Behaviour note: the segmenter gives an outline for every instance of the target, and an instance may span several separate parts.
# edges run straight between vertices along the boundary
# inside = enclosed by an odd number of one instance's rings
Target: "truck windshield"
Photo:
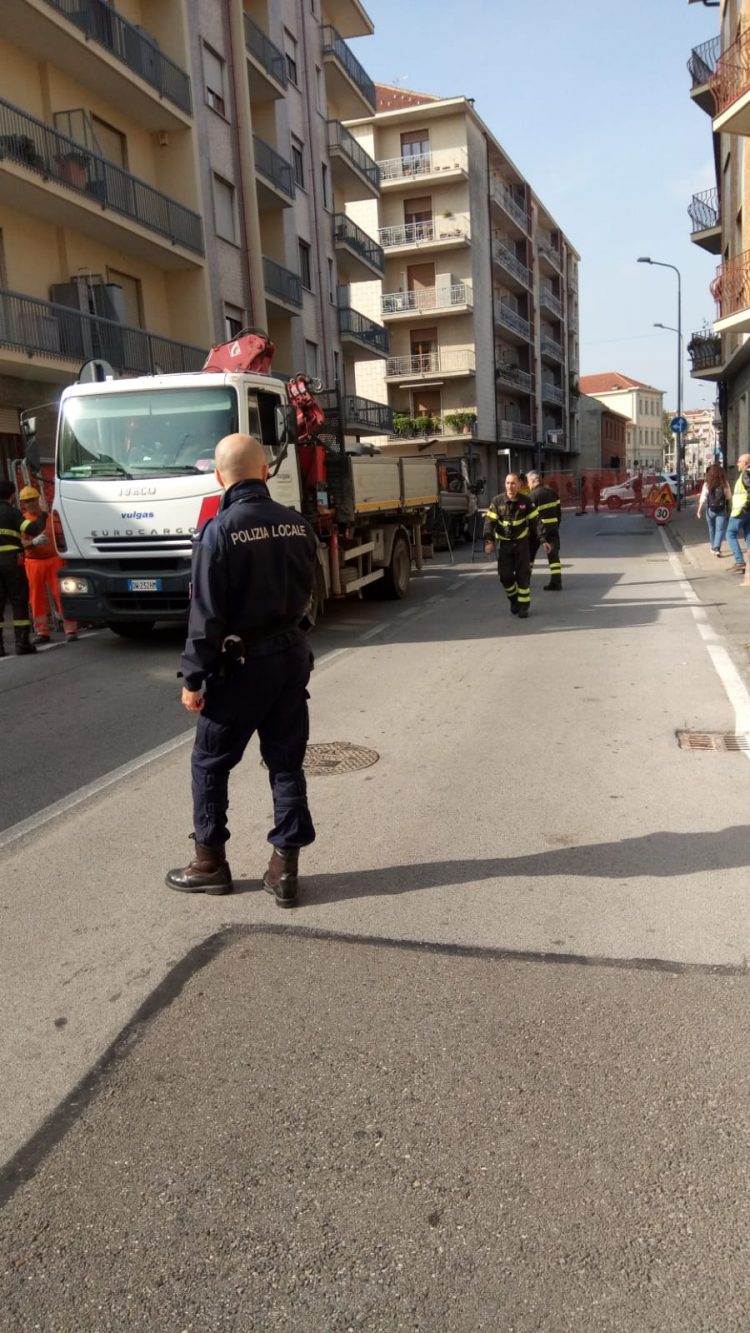
[[[207,388],[155,389],[73,396],[65,400],[61,414],[58,449],[58,477],[65,479],[84,479],[92,477],[152,477],[214,471],[214,448],[222,437],[238,430],[238,401],[234,388],[212,386]]]

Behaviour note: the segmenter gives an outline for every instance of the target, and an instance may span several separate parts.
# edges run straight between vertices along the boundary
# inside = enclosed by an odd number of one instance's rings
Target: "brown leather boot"
[[[195,842],[195,854],[193,860],[186,867],[169,871],[165,881],[168,887],[179,891],[191,893],[203,892],[210,895],[222,895],[230,893],[233,887],[230,867],[226,859],[225,845],[206,846],[195,841],[195,835],[191,833],[191,837]]]
[[[279,906],[283,908],[291,908],[297,904],[299,886],[298,869],[299,849],[274,849],[263,879],[263,885],[266,891],[274,895]]]

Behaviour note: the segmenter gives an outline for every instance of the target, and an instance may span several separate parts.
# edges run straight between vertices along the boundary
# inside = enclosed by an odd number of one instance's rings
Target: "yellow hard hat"
[[[27,486],[22,488],[19,494],[19,499],[22,501],[35,500],[40,499],[40,493],[33,487]]]

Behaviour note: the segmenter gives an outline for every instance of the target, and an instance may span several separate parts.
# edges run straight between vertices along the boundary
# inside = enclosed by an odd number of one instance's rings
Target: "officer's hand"
[[[547,553],[548,555],[552,548],[550,543],[545,542],[543,545],[546,553]]]
[[[492,555],[494,550],[493,542],[485,542],[485,553],[488,555]]]
[[[202,711],[205,702],[200,690],[196,691],[190,691],[187,687],[183,687],[182,692],[181,701],[184,706],[189,712],[196,713]]]

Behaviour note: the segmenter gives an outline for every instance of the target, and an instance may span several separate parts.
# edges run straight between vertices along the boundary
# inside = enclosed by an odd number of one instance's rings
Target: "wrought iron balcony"
[[[471,348],[448,348],[418,355],[390,357],[386,364],[386,377],[408,377],[444,374],[473,374],[475,370],[475,353]]]
[[[353,222],[345,213],[335,213],[334,218],[334,237],[337,244],[342,244],[355,253],[374,269],[383,274],[385,270],[385,257],[382,247]]]
[[[273,148],[258,136],[253,135],[256,172],[263,176],[274,188],[286,196],[289,200],[293,200],[295,196],[295,181],[292,165]]]
[[[508,363],[499,359],[496,366],[496,381],[500,383],[517,388],[530,395],[534,393],[535,387],[535,377],[514,364]]]
[[[357,395],[342,395],[340,402],[342,424],[345,431],[362,435],[389,435],[393,428],[393,411],[389,405],[363,398]],[[324,409],[327,419],[332,422],[337,422],[339,410],[334,390],[329,390],[318,393],[317,397]]]
[[[750,31],[746,30],[718,57],[715,70],[710,79],[710,87],[715,103],[715,117],[719,118],[750,91]],[[722,125],[722,129],[730,133],[748,133],[750,122],[748,115],[740,113]]]
[[[688,64],[688,70],[691,76],[693,90],[708,83],[715,72],[721,52],[721,37],[718,35],[693,49]]]
[[[162,52],[154,39],[126,19],[104,0],[44,0],[47,5],[65,18],[83,33],[87,40],[97,43],[151,86],[162,97],[170,101],[185,113],[192,114],[191,89],[189,76]]]
[[[202,255],[204,251],[202,224],[200,216],[121,168],[4,100],[0,98],[0,159],[10,160],[102,206],[125,217],[189,250]]]
[[[268,296],[277,298],[285,305],[293,305],[301,310],[303,304],[301,280],[300,276],[271,259],[264,257],[263,262],[265,292]]]
[[[564,357],[564,351],[562,345],[552,338],[548,336],[542,336],[541,341],[540,348],[542,356],[546,356],[555,360],[562,361]]]
[[[497,263],[507,271],[512,274],[526,287],[530,287],[531,281],[531,275],[529,270],[506,245],[499,241],[495,241],[493,247],[493,255]]]
[[[693,333],[687,347],[688,354],[691,359],[691,368],[693,374],[720,368],[722,364],[722,336],[705,330]]]
[[[750,330],[750,249],[719,266],[716,277],[710,285],[710,290],[717,303],[717,318],[721,321],[737,316],[744,312],[748,312],[747,326]],[[734,321],[735,327],[739,328],[739,323]]]
[[[323,57],[334,58],[338,62],[373,112],[376,108],[376,96],[375,85],[338,31],[332,25],[324,25],[321,29]]]
[[[389,337],[388,330],[349,306],[339,307],[338,314],[339,332],[342,338],[351,338],[367,345],[375,354],[386,355],[388,351]]]
[[[559,299],[548,284],[542,282],[540,285],[540,303],[562,320],[563,312],[562,304]]]
[[[502,300],[495,301],[495,318],[496,322],[513,331],[530,341],[532,335],[530,323]]]
[[[328,120],[328,142],[329,152],[339,155],[351,167],[364,177],[375,192],[380,190],[380,172],[377,164],[361,146],[340,121]]]
[[[533,434],[531,425],[516,421],[500,420],[497,424],[497,439],[525,444],[533,442]]]
[[[383,183],[398,181],[409,183],[412,178],[439,173],[460,172],[468,174],[468,154],[466,148],[430,150],[424,153],[383,160],[378,163]]]
[[[719,226],[719,192],[717,187],[693,195],[691,204],[687,210],[693,224],[692,229],[694,233],[711,229]]]
[[[438,216],[426,221],[385,227],[379,230],[380,245],[385,249],[407,246],[417,246],[444,241],[468,240],[470,236],[470,220],[468,214]]]
[[[385,294],[381,295],[381,312],[383,316],[412,312],[428,312],[449,311],[455,308],[471,308],[473,304],[473,296],[471,284],[459,283],[452,286],[416,289]]]
[[[79,365],[91,357],[104,358],[120,374],[142,374],[190,372],[200,370],[206,358],[207,349],[186,344],[113,321],[83,313],[74,308],[40,300],[4,288],[0,292],[0,344],[30,354]]]
[[[282,88],[287,89],[288,81],[286,62],[284,54],[270,39],[248,13],[244,11],[245,43],[247,48],[253,57],[263,68]]]
[[[529,218],[526,206],[518,201],[507,184],[496,178],[492,180],[490,190],[492,199],[511,217],[524,232],[529,232]]]

